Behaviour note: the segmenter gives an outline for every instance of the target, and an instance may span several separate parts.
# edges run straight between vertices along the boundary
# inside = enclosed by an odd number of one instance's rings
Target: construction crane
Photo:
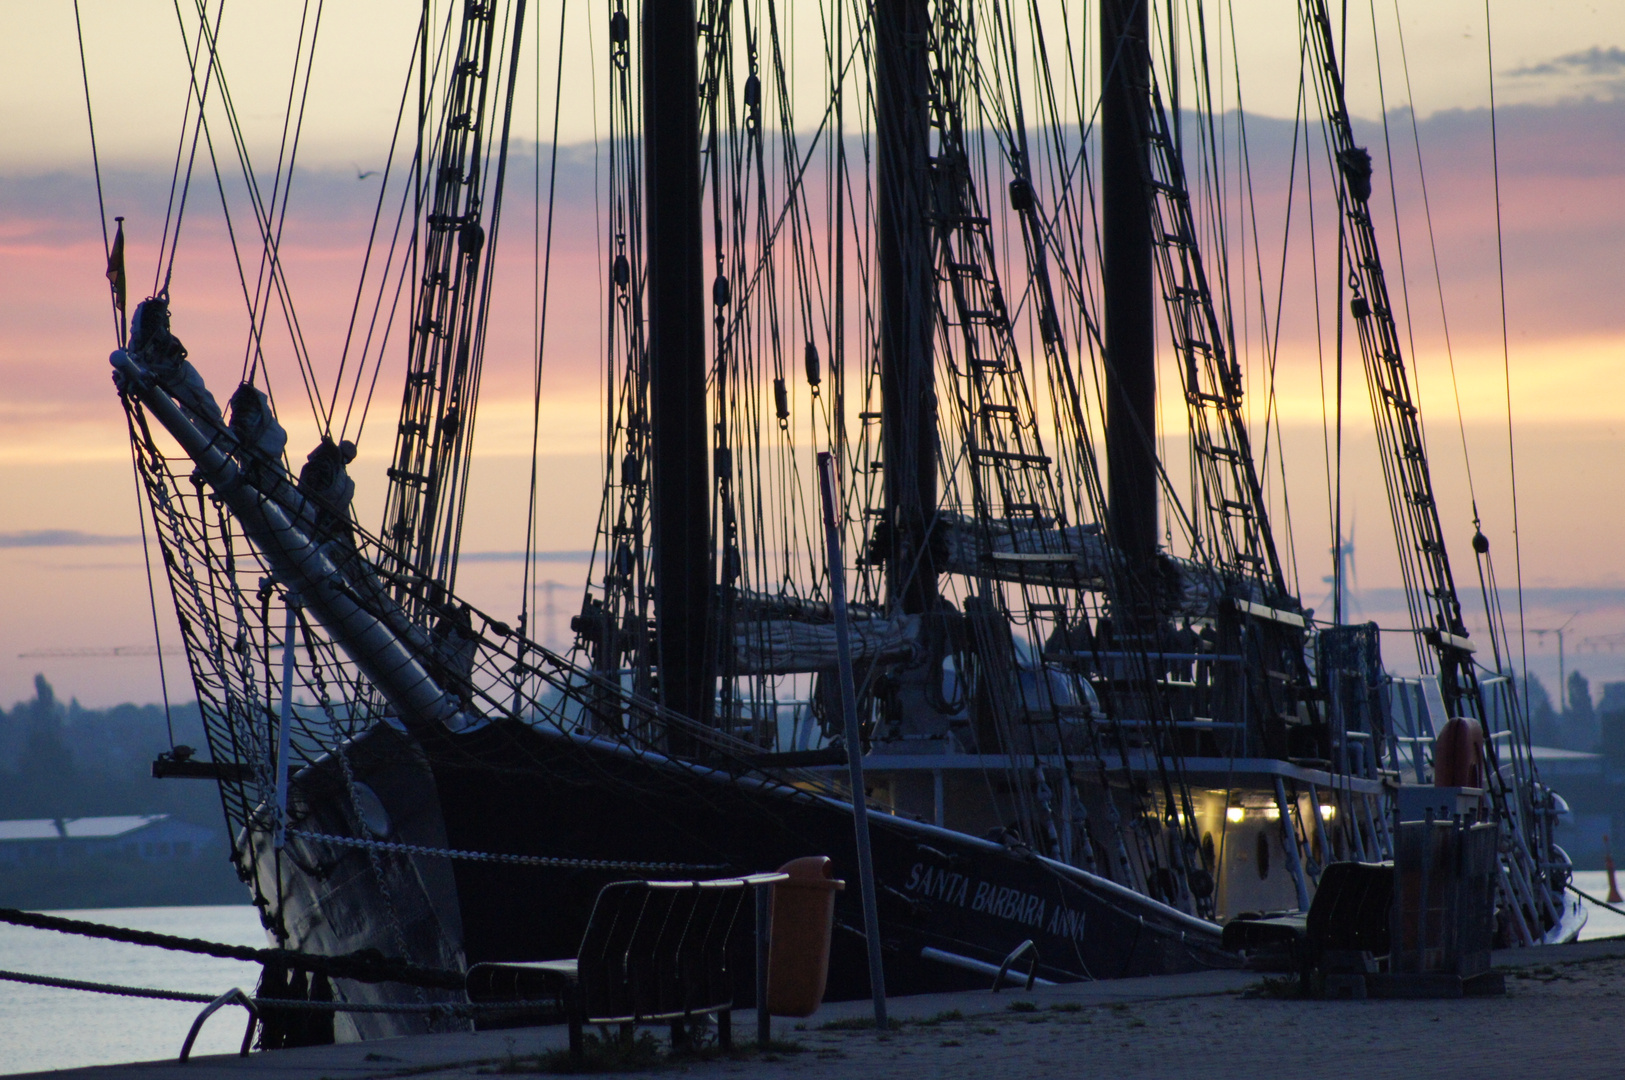
[[[85,659],[131,657],[176,656],[185,655],[180,648],[161,650],[152,645],[126,645],[107,647],[64,647],[39,649],[16,654],[21,659]]]

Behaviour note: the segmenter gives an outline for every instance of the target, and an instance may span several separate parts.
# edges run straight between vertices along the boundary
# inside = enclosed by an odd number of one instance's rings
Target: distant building
[[[1578,869],[1601,869],[1606,836],[1620,837],[1625,819],[1625,773],[1613,766],[1606,755],[1536,745],[1532,749],[1532,758],[1542,780],[1563,798],[1572,812],[1556,831],[1555,840],[1569,855]]]
[[[203,853],[214,839],[216,831],[173,819],[167,814],[0,821],[0,866],[19,867],[67,863],[88,856],[120,856],[152,861],[189,860]]]

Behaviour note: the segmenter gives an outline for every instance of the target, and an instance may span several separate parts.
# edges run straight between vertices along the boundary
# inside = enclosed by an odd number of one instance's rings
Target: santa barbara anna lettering
[[[942,902],[1018,923],[1049,934],[1081,941],[1084,929],[1084,912],[1061,904],[1051,905],[1045,898],[1013,887],[999,885],[957,872],[916,863],[912,867],[904,889],[917,896]]]

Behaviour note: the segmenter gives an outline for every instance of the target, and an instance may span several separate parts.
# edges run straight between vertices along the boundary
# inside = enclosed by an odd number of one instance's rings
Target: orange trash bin
[[[771,926],[768,971],[768,1007],[771,1015],[785,1017],[809,1017],[819,1008],[826,988],[836,892],[844,889],[844,881],[834,879],[831,860],[823,855],[795,859],[778,868],[790,878],[773,886],[771,900]]]

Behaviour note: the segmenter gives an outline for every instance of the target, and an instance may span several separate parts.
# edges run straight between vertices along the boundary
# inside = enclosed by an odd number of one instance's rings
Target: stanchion
[[[844,564],[837,521],[834,463],[831,453],[821,452],[818,456],[832,610],[835,629],[839,679],[859,867],[860,891],[876,1027],[879,1032],[887,1029],[885,989],[872,860],[862,769],[862,749],[850,648],[850,632],[844,582]]]
[[[756,942],[756,996],[757,1044],[759,1049],[765,1048],[771,1040],[771,1015],[768,1002],[768,972],[771,938],[771,894],[768,886],[757,886],[755,890]]]

